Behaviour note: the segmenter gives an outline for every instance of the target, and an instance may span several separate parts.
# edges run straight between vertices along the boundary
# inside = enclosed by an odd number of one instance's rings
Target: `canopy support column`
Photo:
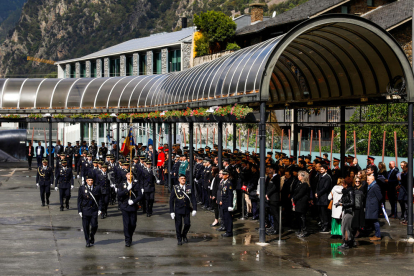
[[[345,145],[346,144],[345,137],[345,106],[341,106],[340,109],[340,154],[341,172],[343,177],[346,173],[345,168],[345,150],[346,152]]]
[[[82,145],[84,137],[84,130],[83,123],[80,123],[80,145]]]
[[[119,152],[120,148],[119,146],[120,130],[120,124],[119,122],[115,123],[117,124],[117,133],[116,140],[117,138],[116,145],[116,159],[119,160]]]
[[[266,150],[266,117],[265,115],[266,103],[261,101],[260,106],[260,115],[259,132],[260,144],[259,153],[261,162],[260,163],[260,202],[259,200],[260,206],[260,211],[259,218],[260,222],[259,231],[259,243],[266,243],[265,220],[265,199],[264,201],[265,195],[265,162],[264,162],[266,155],[265,156]]]
[[[222,162],[223,142],[223,136],[222,138],[223,132],[223,124],[222,122],[218,122],[218,162],[219,170],[222,170]]]
[[[168,131],[168,175],[168,188],[171,189],[172,187],[172,180],[171,176],[172,166],[172,127],[172,123],[167,123]]]
[[[237,128],[236,123],[233,123],[233,150],[232,148],[233,152],[236,150],[237,146],[237,141],[236,136]]]
[[[175,145],[177,142],[177,123],[174,122],[173,125],[173,134],[174,132],[173,139]]]
[[[407,234],[408,238],[413,238],[413,199],[412,201],[413,195],[413,103],[411,102],[409,103],[408,104],[408,113],[409,111],[408,118],[408,213]],[[397,163],[396,166],[398,165]]]
[[[49,163],[52,168],[54,168],[54,163],[52,149],[52,120],[50,116],[49,119],[49,150]]]
[[[298,110],[296,109],[294,109],[294,115],[293,113],[294,119],[293,117],[294,122],[293,127],[293,154],[296,158],[297,161],[298,159],[297,153],[298,155],[298,139],[299,127],[297,123],[298,123]]]
[[[190,186],[193,190],[194,189],[193,184],[194,181],[193,176],[193,163],[194,165],[193,158],[193,150],[194,146],[193,145],[194,143],[193,138],[193,134],[194,124],[195,123],[191,122],[189,124],[189,180],[188,182]]]
[[[152,164],[153,168],[155,168],[157,164],[156,155],[156,123],[152,123],[153,140],[153,153]]]

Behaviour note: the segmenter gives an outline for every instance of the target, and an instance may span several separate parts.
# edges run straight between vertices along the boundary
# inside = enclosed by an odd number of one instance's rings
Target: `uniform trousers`
[[[204,205],[206,208],[210,207],[209,196],[209,189],[207,188],[203,188],[204,204]]]
[[[101,206],[102,208],[102,212],[103,214],[107,214],[107,211],[110,199],[110,194],[104,194],[100,195],[102,196],[102,201],[103,205]]]
[[[135,211],[126,211],[122,210],[123,224],[124,230],[125,242],[132,242],[132,237],[134,232],[136,228],[137,218],[137,212]]]
[[[226,233],[228,234],[232,234],[233,232],[233,221],[231,212],[228,211],[227,207],[223,208],[222,207],[223,213],[224,226],[226,229]]]
[[[270,202],[269,205],[269,209],[270,213],[273,218],[273,224],[274,230],[278,230],[279,228],[280,217],[279,214],[279,203],[277,202]]]
[[[175,223],[177,239],[181,242],[182,238],[187,237],[187,234],[191,226],[190,215],[190,213],[185,215],[181,214],[176,214],[175,217]],[[184,228],[182,227],[183,221],[184,219]]]
[[[86,215],[82,215],[82,220],[83,230],[86,242],[93,241],[94,241],[94,235],[96,234],[98,227],[98,217],[97,213],[91,216]]]
[[[46,196],[46,201],[49,201],[50,193],[50,185],[48,184],[44,185],[39,185],[40,193],[41,200],[44,205],[45,201],[45,194]]]
[[[144,193],[146,205],[146,211],[148,214],[152,214],[152,210],[154,201],[154,198],[155,192],[146,192]]]
[[[69,201],[71,197],[71,189],[69,188],[62,188],[60,189],[59,190],[59,195],[61,207],[63,207],[63,198],[67,198],[66,199],[65,203],[68,204],[69,204]]]

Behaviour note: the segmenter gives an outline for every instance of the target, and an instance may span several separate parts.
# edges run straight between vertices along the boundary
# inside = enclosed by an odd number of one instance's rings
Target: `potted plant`
[[[55,114],[51,117],[53,118],[57,121],[63,121],[66,117],[65,115],[61,114]]]
[[[129,117],[129,115],[125,113],[120,113],[119,115],[118,113],[117,120],[115,121],[120,122],[125,122]]]
[[[151,112],[148,114],[148,118],[149,118],[151,122],[162,122],[162,120],[160,116],[160,113],[162,112],[158,111],[154,111],[156,112]]]
[[[191,117],[192,117],[192,111],[188,106],[187,109],[185,109],[182,113],[182,117],[188,122],[189,122],[193,121]]]
[[[231,113],[231,106],[221,106],[217,107],[213,114],[216,121],[229,121],[228,115]]]
[[[43,118],[43,115],[39,113],[35,114],[32,114],[28,115],[28,118],[36,120],[39,119]]]
[[[173,110],[169,111],[166,111],[165,113],[165,117],[168,122],[179,122],[181,118],[182,114],[182,111],[178,110]]]
[[[230,121],[238,121],[243,120],[247,121],[256,122],[256,118],[253,113],[253,109],[249,107],[235,104],[231,109],[229,114],[228,115]]]
[[[214,122],[214,117],[210,112],[209,113],[207,108],[205,108],[201,107],[193,111],[193,115],[196,119],[196,121],[201,122]]]

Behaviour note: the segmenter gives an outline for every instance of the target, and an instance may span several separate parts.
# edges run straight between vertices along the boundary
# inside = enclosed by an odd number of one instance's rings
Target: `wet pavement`
[[[414,275],[414,255],[413,245],[405,242],[406,227],[399,225],[397,220],[391,220],[391,226],[382,225],[383,241],[371,243],[368,237],[358,239],[358,247],[343,251],[336,249],[342,241],[325,234],[313,234],[303,239],[297,238],[294,232],[284,231],[282,238],[285,242],[281,245],[277,244],[278,236],[267,236],[269,246],[263,247],[256,245],[258,241],[257,222],[249,220],[234,220],[235,237],[231,238],[222,238],[219,233],[209,226],[213,221],[214,214],[200,209],[192,219],[188,245],[177,246],[175,235],[174,221],[170,218],[168,205],[169,195],[164,187],[157,186],[153,216],[149,218],[139,212],[137,229],[133,238],[133,245],[129,248],[124,247],[124,241],[121,212],[114,206],[110,206],[107,219],[99,219],[99,227],[94,248],[86,248],[79,215],[76,209],[77,181],[72,193],[70,210],[59,212],[58,193],[52,190],[50,207],[41,207],[39,192],[35,185],[35,170],[30,171],[15,164],[0,164],[0,275],[106,275],[121,274],[142,275],[146,274],[159,275],[192,275],[196,274],[225,275],[270,275],[276,273],[280,275],[363,275],[371,274],[380,275]]]

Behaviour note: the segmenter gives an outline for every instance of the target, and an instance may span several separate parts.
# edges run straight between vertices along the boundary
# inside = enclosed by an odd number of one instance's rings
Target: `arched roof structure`
[[[283,107],[287,105],[298,106],[311,102],[314,106],[354,104],[362,98],[369,102],[377,102],[385,101],[386,89],[391,80],[398,76],[404,77],[408,93],[406,101],[414,101],[414,80],[411,66],[403,50],[390,34],[373,23],[360,17],[336,14],[317,17],[300,24],[286,34],[253,45],[212,61],[181,72],[160,75],[99,78],[38,79],[0,79],[0,113],[10,113],[10,109],[17,113],[38,110],[65,112],[81,112],[124,111],[145,112],[155,110],[180,109],[186,107],[209,106],[238,103],[266,102],[270,105]]]

